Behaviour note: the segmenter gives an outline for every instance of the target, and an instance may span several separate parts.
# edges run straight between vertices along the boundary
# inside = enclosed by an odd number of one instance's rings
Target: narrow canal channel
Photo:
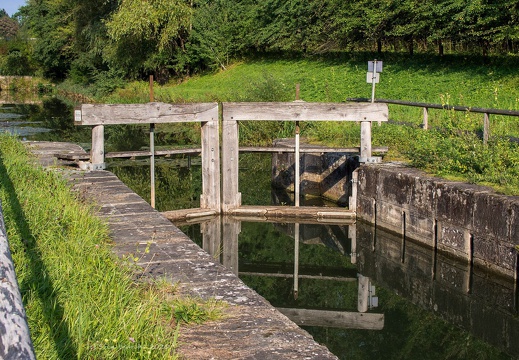
[[[244,282],[289,316],[341,359],[519,359],[519,328],[517,288],[513,280],[496,277],[408,241],[403,248],[400,237],[362,222],[354,224],[302,224],[249,221],[241,222],[224,217],[211,219],[203,223],[177,224],[191,239],[240,276]],[[29,140],[61,140],[74,141],[87,148],[90,133],[66,125],[72,118],[72,106],[53,99],[48,105],[4,106],[0,109],[0,121],[9,131]],[[198,206],[201,187],[201,168],[196,158],[183,157],[161,160],[157,168],[157,207],[161,211]],[[284,198],[270,188],[270,155],[248,155],[241,157],[240,187],[245,205],[267,204]],[[132,161],[110,163],[110,169],[145,199],[149,199],[149,163]],[[220,236],[210,242],[204,234],[213,222],[221,225]],[[42,131],[22,132],[21,127],[37,128]],[[114,142],[120,140],[117,133],[109,134]],[[17,121],[14,127],[7,123]]]

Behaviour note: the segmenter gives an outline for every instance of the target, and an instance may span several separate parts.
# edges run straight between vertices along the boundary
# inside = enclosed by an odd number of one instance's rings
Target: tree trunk
[[[382,52],[382,43],[381,39],[377,39],[377,53],[380,55]]]

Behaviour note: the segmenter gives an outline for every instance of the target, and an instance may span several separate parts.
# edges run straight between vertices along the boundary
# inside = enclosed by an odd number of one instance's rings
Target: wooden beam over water
[[[218,103],[172,104],[154,102],[143,104],[83,104],[75,110],[75,115],[74,117],[76,125],[100,125],[133,124],[166,123],[197,122],[201,122],[218,121]]]
[[[388,108],[386,104],[378,103],[371,104],[361,103],[317,103],[295,102],[271,102],[237,103],[230,102],[222,104],[224,121],[243,121],[250,120],[259,121],[263,120],[272,121],[369,121],[384,122],[388,121]]]

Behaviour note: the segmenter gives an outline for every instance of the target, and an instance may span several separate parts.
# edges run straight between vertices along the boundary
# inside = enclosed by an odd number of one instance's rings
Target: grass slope
[[[111,252],[107,228],[94,214],[92,207],[83,203],[71,192],[69,187],[57,172],[46,170],[36,165],[34,160],[19,141],[7,135],[0,135],[0,197],[13,259],[26,311],[37,359],[175,359],[175,339],[179,328],[171,328],[171,320],[200,321],[217,315],[217,310],[209,306],[201,306],[192,300],[172,299],[173,286],[164,283],[148,284],[135,284],[132,278],[133,269],[128,262],[118,260]]]
[[[456,178],[475,183],[489,185],[506,194],[519,194],[519,160],[516,140],[519,136],[519,118],[491,115],[491,138],[488,145],[482,144],[483,114],[430,109],[429,114],[429,132],[421,129],[423,109],[390,104],[389,109],[391,123],[373,127],[373,145],[386,145],[391,147],[386,159],[402,160],[436,175]],[[367,61],[375,57],[369,54],[339,54],[323,58],[288,59],[281,57],[254,59],[236,63],[225,71],[190,78],[178,84],[170,84],[155,87],[156,101],[173,102],[233,101],[290,101],[295,98],[295,84],[301,84],[301,99],[314,102],[340,102],[350,98],[371,97],[371,85],[366,83]],[[388,54],[383,58],[384,66],[380,82],[376,88],[376,98],[382,98],[486,108],[519,109],[519,74],[514,57],[487,58],[467,57],[451,55],[439,58],[431,55],[417,55],[410,57],[398,54]],[[302,135],[313,142],[337,146],[359,146],[359,124],[344,123],[302,123]],[[256,124],[243,122],[240,131],[241,143],[266,145],[277,137],[292,136],[294,124]],[[102,101],[119,103],[130,102],[148,102],[149,84],[136,82],[116,92]]]

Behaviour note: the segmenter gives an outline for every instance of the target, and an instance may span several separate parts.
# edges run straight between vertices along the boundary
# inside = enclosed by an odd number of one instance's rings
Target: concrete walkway
[[[137,262],[142,269],[142,276],[160,277],[178,285],[178,293],[205,299],[217,299],[228,303],[221,320],[198,325],[189,325],[181,328],[179,351],[185,359],[337,359],[327,348],[316,343],[311,336],[279,312],[262,297],[249,288],[236,276],[198,246],[169,221],[108,171],[90,171],[68,170],[63,173],[82,198],[96,203],[99,207],[99,215],[108,223],[114,245],[114,251],[120,256],[131,254],[139,258]],[[31,143],[43,163],[48,165],[54,163],[53,154],[65,150],[62,143]],[[76,147],[69,151],[77,151]]]

